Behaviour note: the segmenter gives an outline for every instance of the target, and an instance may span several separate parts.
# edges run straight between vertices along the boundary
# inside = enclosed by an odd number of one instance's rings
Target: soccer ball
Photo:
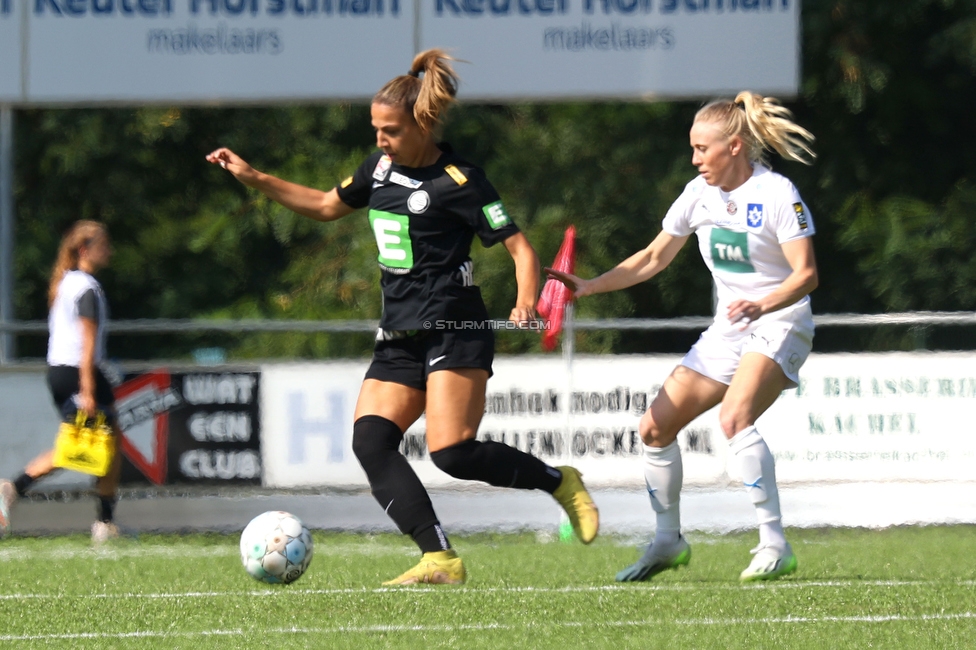
[[[307,569],[311,561],[313,553],[313,541],[310,533],[299,518],[289,513],[281,511],[268,511],[252,519],[242,532],[240,543],[241,559],[245,569],[254,579],[273,584],[288,584],[298,579]]]

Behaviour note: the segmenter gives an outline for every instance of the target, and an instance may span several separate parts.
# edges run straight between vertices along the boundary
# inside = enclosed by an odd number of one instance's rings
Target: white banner
[[[572,464],[581,470],[591,482],[609,485],[630,485],[638,483],[640,469],[635,460],[642,450],[636,424],[661,381],[670,371],[679,358],[611,357],[577,360],[573,375],[583,378],[567,400],[564,370],[559,359],[518,357],[496,359],[495,374],[488,383],[486,412],[479,431],[479,438],[496,440],[526,451],[553,465]],[[368,363],[338,363],[267,366],[262,367],[262,449],[265,484],[270,487],[292,487],[320,485],[366,487],[366,479],[352,451],[352,428],[356,400]],[[704,415],[683,432],[685,455],[685,481],[690,484],[714,484],[724,472],[724,446],[713,444],[715,413]],[[463,485],[434,466],[426,450],[424,417],[407,430],[402,449],[425,485]]]
[[[264,484],[272,487],[328,486],[368,486],[366,478],[352,451],[352,433],[356,400],[369,362],[306,363],[262,366],[261,416],[262,420],[262,464],[264,468]]]
[[[251,101],[333,99],[359,99],[371,97],[393,74],[405,72],[413,55],[413,10],[399,0],[32,0],[30,4],[26,103]],[[0,67],[7,67],[6,59],[0,59]],[[11,22],[0,17],[0,24]]]
[[[787,391],[756,424],[777,458],[777,476],[782,484],[827,481],[969,481],[976,461],[976,437],[971,413],[976,407],[976,355],[966,354],[813,355],[803,368],[801,388]],[[642,487],[638,426],[641,416],[680,356],[601,356],[575,359],[571,375],[557,357],[504,357],[496,359],[479,438],[497,440],[534,454],[551,465],[570,464],[579,468],[591,485]],[[262,380],[263,448],[266,485],[273,487],[329,485],[365,487],[365,479],[350,448],[355,401],[367,362],[264,367]],[[717,407],[695,420],[679,434],[686,485],[721,485],[737,479],[727,471],[727,442],[719,426]],[[426,485],[461,485],[433,466],[426,453],[423,418],[409,429],[402,448]]]
[[[368,100],[390,77],[405,73],[416,50],[442,46],[473,65],[459,65],[462,98],[494,100],[622,97],[627,98],[713,96],[747,88],[787,96],[798,90],[798,0],[0,0],[0,101],[21,104],[249,102],[301,100]]]
[[[475,65],[460,67],[465,96],[480,99],[626,98],[663,96],[680,97],[729,94],[745,89],[784,96],[795,94],[799,84],[798,41],[799,3],[795,0],[543,0],[429,0],[422,5],[423,47],[448,47]]]
[[[643,447],[639,434],[639,421],[666,378],[681,358],[676,356],[601,356],[576,358],[570,373],[560,358],[502,358],[495,362],[495,374],[489,382],[485,416],[479,431],[480,437],[498,440],[538,456],[551,465],[570,464],[581,470],[589,483],[605,485],[643,485],[639,459]],[[685,484],[714,484],[724,475],[725,446],[721,444],[716,410],[697,418],[681,433]]]
[[[801,388],[787,392],[759,422],[760,429],[777,458],[777,475],[784,481],[921,480],[973,480],[976,461],[976,426],[973,415],[976,408],[976,355],[968,353],[813,355],[801,371]]]

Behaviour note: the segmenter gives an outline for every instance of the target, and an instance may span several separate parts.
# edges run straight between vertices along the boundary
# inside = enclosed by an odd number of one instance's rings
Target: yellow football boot
[[[553,496],[566,511],[575,534],[584,544],[589,544],[596,538],[599,528],[599,512],[581,480],[581,474],[577,469],[567,466],[556,467],[562,474],[562,481]]]
[[[421,584],[463,584],[466,579],[466,571],[462,561],[453,549],[441,551],[425,553],[417,565],[394,579],[382,583],[387,586]]]

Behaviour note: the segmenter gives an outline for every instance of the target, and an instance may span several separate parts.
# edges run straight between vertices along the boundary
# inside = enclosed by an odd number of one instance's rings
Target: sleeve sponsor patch
[[[796,215],[799,227],[805,231],[808,227],[808,221],[805,213],[803,204],[801,202],[797,202],[792,204]]]
[[[454,165],[448,165],[444,168],[446,173],[459,185],[464,185],[468,180],[466,176]]]
[[[342,188],[346,188],[353,183],[353,176],[349,176],[340,183],[340,187]]]
[[[381,181],[385,180],[387,173],[391,167],[392,161],[390,157],[384,154],[378,161],[374,169],[372,176],[375,180]]]
[[[511,219],[507,213],[501,201],[497,201],[482,208],[489,224],[494,231],[512,223]]]

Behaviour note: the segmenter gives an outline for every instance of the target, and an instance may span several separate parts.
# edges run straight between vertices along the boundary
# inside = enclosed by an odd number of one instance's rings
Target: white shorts
[[[716,321],[702,334],[697,342],[681,361],[680,364],[716,381],[729,385],[743,355],[750,352],[760,353],[776,362],[782,369],[792,388],[798,385],[800,368],[806,360],[811,350],[814,330],[812,318],[808,308],[785,313],[781,312],[764,316],[743,331],[739,331],[725,322]]]

